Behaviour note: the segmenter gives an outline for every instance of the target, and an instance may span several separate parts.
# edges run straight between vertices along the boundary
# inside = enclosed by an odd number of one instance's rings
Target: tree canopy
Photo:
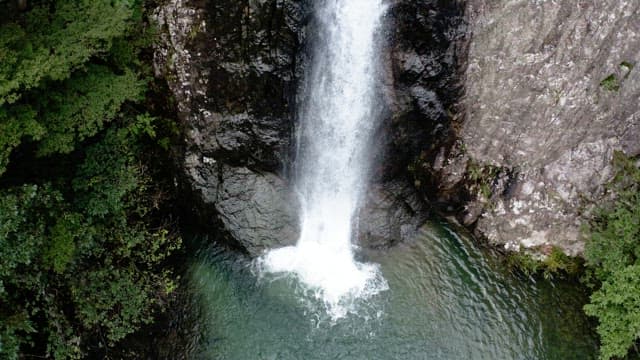
[[[122,44],[132,40],[140,30],[141,4],[131,1],[56,0],[39,2],[27,13],[16,15],[13,20],[0,25],[0,174],[5,171],[12,151],[25,141],[40,142],[42,156],[58,152],[69,153],[76,147],[77,143],[99,132],[105,124],[113,120],[124,101],[139,99],[144,89],[144,82],[139,79],[135,67],[139,64],[130,57],[122,56]]]
[[[31,8],[24,12],[15,11],[0,22],[0,359],[18,359],[27,355],[60,359],[77,358],[111,347],[152,320],[154,313],[161,310],[175,286],[175,279],[165,261],[180,245],[180,239],[151,214],[157,205],[150,202],[156,187],[144,154],[154,147],[155,117],[142,111],[150,76],[141,55],[152,29],[145,19],[141,1],[45,0],[30,2]],[[48,173],[23,171],[44,162],[52,162]]]
[[[590,276],[589,281],[595,288],[590,304],[585,306],[586,313],[599,319],[599,325],[597,330],[601,338],[601,359],[624,358],[640,337],[640,170],[633,159],[629,159],[620,153],[616,153],[614,161],[616,175],[611,187],[617,197],[615,203],[601,208],[598,214],[592,222],[590,230],[590,239],[587,243],[585,255]]]

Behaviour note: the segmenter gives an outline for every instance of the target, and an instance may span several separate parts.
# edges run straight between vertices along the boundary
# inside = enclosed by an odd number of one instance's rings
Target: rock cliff
[[[640,61],[640,3],[636,1],[593,1],[467,0],[465,10],[468,32],[465,56],[460,58],[464,95],[460,100],[460,118],[454,120],[458,142],[428,165],[437,172],[438,195],[442,201],[450,201],[465,187],[470,197],[462,201],[466,206],[461,218],[491,242],[516,251],[521,247],[543,252],[555,245],[571,255],[579,255],[585,246],[579,228],[589,218],[591,210],[605,195],[605,185],[612,175],[611,162],[614,151],[619,150],[631,156],[640,154],[640,72],[637,66]]]
[[[160,26],[162,38],[155,51],[155,74],[167,80],[185,133],[184,146],[178,161],[183,171],[181,179],[192,203],[192,211],[201,222],[207,223],[255,256],[265,249],[294,243],[298,233],[296,200],[289,179],[297,102],[314,37],[313,2],[288,0],[268,1],[218,1],[170,0],[158,8],[155,16]],[[376,142],[381,144],[376,168],[371,179],[362,179],[373,184],[360,217],[358,240],[365,247],[385,247],[411,234],[425,217],[425,206],[412,187],[406,168],[415,153],[421,151],[420,144],[440,121],[444,106],[439,104],[436,93],[423,87],[404,86],[399,92],[394,89],[395,80],[389,77],[386,87],[386,100],[383,123]],[[412,52],[410,43],[401,50],[381,54],[390,73],[395,67],[400,78],[417,69],[398,68],[398,61],[412,61],[427,53],[433,58],[423,65],[430,79],[438,79],[442,69],[455,65],[452,58],[441,64],[446,46],[430,51],[429,46],[436,43],[414,39],[421,49]],[[419,9],[423,27],[433,27],[445,18],[442,14],[434,15],[419,6],[419,0],[408,6],[393,5],[388,27],[379,41],[389,41],[389,46],[413,31],[402,18],[417,16],[413,13]],[[410,100],[412,92],[421,100],[417,106]],[[434,121],[418,119],[425,111]],[[439,37],[440,31],[432,31],[434,38]],[[438,107],[438,111],[428,110],[430,106]],[[410,122],[421,122],[414,127]]]
[[[193,212],[204,223],[237,242],[249,252],[256,254],[267,248],[295,243],[297,235],[296,201],[284,176],[291,143],[292,111],[297,84],[296,61],[299,51],[302,17],[301,5],[294,1],[257,2],[245,0],[211,1],[172,0],[157,9],[156,15],[162,38],[155,51],[155,75],[166,78],[175,101],[179,118],[184,128],[184,143],[179,162],[183,171],[182,180],[186,185]]]
[[[493,243],[516,251],[523,247],[542,254],[555,246],[574,256],[584,251],[579,229],[598,202],[605,198],[613,154],[617,149],[633,156],[640,153],[640,38],[640,2],[618,1],[472,0],[462,1],[390,0],[386,31],[380,36],[387,49],[380,54],[385,66],[383,123],[375,141],[381,149],[370,180],[372,187],[360,216],[359,239],[364,246],[383,247],[408,236],[425,217],[426,207],[418,194],[444,211],[457,215],[460,220]],[[156,74],[167,79],[186,135],[180,162],[195,214],[255,255],[269,248],[294,243],[298,233],[296,200],[287,175],[291,164],[297,95],[308,59],[308,44],[313,38],[312,2],[289,0],[258,1],[240,0],[170,0],[156,11],[163,39],[155,51]]]

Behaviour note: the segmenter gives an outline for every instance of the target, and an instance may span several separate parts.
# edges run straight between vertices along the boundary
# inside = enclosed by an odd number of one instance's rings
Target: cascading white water
[[[366,190],[369,146],[369,142],[376,125],[376,98],[378,81],[377,50],[375,36],[380,27],[385,7],[382,0],[324,0],[318,9],[319,29],[318,40],[315,45],[315,57],[307,82],[306,98],[300,112],[299,154],[296,160],[296,186],[301,196],[301,235],[296,246],[271,251],[261,259],[267,272],[295,272],[302,282],[313,289],[325,302],[331,315],[335,318],[343,316],[349,311],[348,304],[355,298],[368,297],[384,289],[386,285],[375,265],[356,262],[353,257],[351,238],[359,201]]]

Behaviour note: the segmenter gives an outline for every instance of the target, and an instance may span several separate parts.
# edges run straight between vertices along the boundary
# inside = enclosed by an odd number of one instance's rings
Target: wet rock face
[[[382,249],[390,247],[397,243],[410,240],[420,226],[424,224],[428,210],[425,203],[418,195],[412,186],[401,180],[397,180],[381,184],[375,184],[368,190],[367,195],[359,215],[358,234],[358,246],[370,249]]]
[[[451,115],[461,90],[458,74],[458,60],[464,49],[462,40],[466,34],[466,25],[464,21],[462,5],[455,1],[415,0],[400,0],[390,4],[387,18],[388,24],[388,54],[385,84],[386,101],[391,115],[385,123],[379,143],[385,146],[382,173],[382,179],[395,179],[406,176],[407,170],[420,156],[423,160],[435,158],[438,148],[448,146],[455,137]]]
[[[593,207],[604,197],[604,184],[610,180],[612,155],[616,149],[636,156],[640,150],[640,3],[636,1],[588,1],[468,0],[465,9],[469,28],[468,56],[463,64],[465,96],[461,101],[464,119],[458,133],[460,141],[439,166],[441,192],[458,187],[469,187],[470,162],[476,164],[475,171],[489,176],[483,180],[484,193],[473,191],[464,219],[492,242],[514,250],[519,248],[542,249],[554,245],[573,255],[583,252],[584,242],[580,235],[580,226],[588,218]],[[501,181],[506,169],[510,174],[509,180]]]
[[[266,249],[295,244],[299,233],[294,225],[297,218],[294,204],[296,199],[281,178],[271,173],[258,174],[246,168],[240,168],[224,167],[222,171],[222,179],[218,194],[218,198],[215,202],[217,211],[225,227],[238,242],[251,254],[258,254]]]
[[[596,4],[588,1],[472,0],[463,1],[397,0],[389,2],[388,26],[381,38],[387,44],[381,55],[385,67],[383,123],[374,142],[379,150],[370,181],[374,183],[360,216],[359,239],[364,246],[383,247],[406,236],[424,207],[416,206],[409,186],[412,181],[426,198],[460,214],[459,218],[494,243],[511,248],[547,249],[553,244],[572,254],[581,254],[584,243],[579,228],[602,197],[611,173],[610,163],[615,149],[636,156],[640,151],[640,2],[609,0]],[[264,249],[293,243],[298,234],[295,198],[284,174],[291,161],[297,92],[308,61],[308,43],[313,36],[312,2],[289,0],[170,0],[156,11],[163,39],[156,49],[156,74],[167,79],[186,133],[182,157],[183,181],[193,195],[194,212],[255,255]]]
[[[436,180],[433,176],[423,177],[423,183],[412,178],[412,172],[423,163],[427,168],[440,152],[449,148],[455,139],[453,112],[461,90],[458,73],[458,59],[464,51],[464,39],[466,32],[462,5],[454,1],[410,0],[400,0],[390,2],[386,20],[386,30],[383,39],[383,93],[384,105],[382,126],[374,142],[378,156],[374,161],[371,185],[359,216],[358,239],[361,246],[369,248],[385,248],[409,238],[425,220],[429,210],[419,192],[429,192]]]
[[[282,175],[288,161],[293,123],[293,111],[299,71],[296,62],[300,46],[304,13],[301,2],[291,0],[265,1],[233,0],[171,0],[156,10],[156,18],[161,27],[162,39],[155,52],[156,76],[167,78],[185,133],[181,165],[184,170],[183,179],[187,189],[193,193],[193,213],[199,214],[201,223],[210,224],[254,255],[267,248],[292,244],[297,237],[296,201]]]
[[[210,54],[207,66],[210,71],[208,82],[209,106],[219,118],[215,129],[216,151],[235,162],[271,171],[277,171],[286,163],[290,146],[295,96],[297,88],[296,57],[300,47],[302,16],[301,4],[295,1],[216,1],[210,0],[206,6],[209,28],[202,44]]]

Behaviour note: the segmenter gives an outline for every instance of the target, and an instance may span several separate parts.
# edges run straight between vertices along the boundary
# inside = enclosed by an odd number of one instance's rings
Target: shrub
[[[587,314],[599,318],[598,330],[602,343],[600,359],[608,359],[626,356],[627,352],[637,341],[640,335],[640,172],[634,160],[626,158],[622,153],[616,153],[614,159],[616,174],[610,188],[617,196],[615,203],[602,207],[590,225],[589,232],[590,237],[585,250],[586,264],[590,272],[585,278],[591,287],[596,288],[591,297],[591,303],[584,307]]]

